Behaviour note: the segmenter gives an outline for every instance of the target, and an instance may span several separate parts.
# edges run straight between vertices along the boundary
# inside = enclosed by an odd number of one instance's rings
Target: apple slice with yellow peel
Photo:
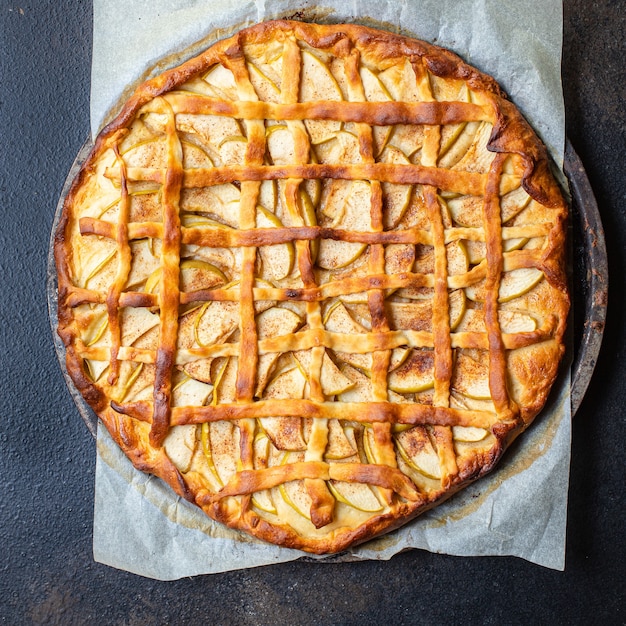
[[[544,276],[543,272],[535,268],[521,268],[502,273],[499,291],[498,302],[502,303],[510,301],[523,295],[528,292],[541,282]],[[465,288],[466,295],[471,301],[481,302],[485,300],[484,279],[476,284]]]
[[[368,301],[368,297],[367,292],[356,292],[358,293],[346,294],[339,295],[339,299],[344,303],[348,305],[367,305]]]
[[[255,314],[258,314],[274,306],[276,306],[277,302],[276,300],[254,300],[254,306]],[[256,278],[254,282],[254,289],[273,289],[274,285],[266,280],[258,278]],[[231,283],[232,287],[238,286],[239,282],[238,280],[236,283]]]
[[[385,271],[388,275],[392,275],[401,273],[410,272],[415,261],[415,246],[411,244],[390,244],[385,247]]]
[[[446,199],[447,208],[451,217],[455,223],[463,227],[472,228],[479,228],[483,226],[483,197],[464,195]]]
[[[457,355],[451,382],[451,388],[464,396],[479,400],[489,400],[491,396],[489,384],[489,369],[488,365],[484,364],[465,354],[461,353]]]
[[[438,163],[439,167],[448,169],[456,165],[465,155],[473,144],[476,134],[480,127],[480,122],[469,122],[461,125],[461,129],[455,136],[451,137],[451,141],[446,140],[445,152],[441,156]]]
[[[255,64],[278,86],[280,85],[280,80],[282,72],[282,64],[284,52],[284,43],[281,38],[281,41],[273,40],[271,41],[267,40],[257,43],[247,42],[245,48],[245,55],[247,59],[253,59]]]
[[[201,94],[204,95],[214,96],[215,92],[213,88],[208,85],[201,77],[195,77],[183,83],[176,91],[181,91]]]
[[[236,249],[234,251],[229,248],[220,248],[204,246],[200,246],[193,244],[183,244],[180,250],[182,258],[195,259],[208,263],[219,268],[223,268],[223,273],[227,275],[238,273],[238,257],[240,257],[240,251]]]
[[[408,300],[432,300],[434,293],[434,289],[431,287],[411,287],[407,288],[402,288],[395,292],[399,297],[405,298]]]
[[[480,241],[464,240],[464,244],[467,251],[469,262],[472,265],[476,265],[483,261],[486,257],[486,246],[484,242]],[[507,239],[503,241],[503,251],[508,252],[520,249],[524,247],[530,239],[523,237]]]
[[[276,212],[278,198],[277,181],[273,180],[266,180],[261,182],[259,192],[258,203],[272,213]]]
[[[432,479],[441,479],[441,469],[439,459],[437,454],[424,427],[420,425],[395,435],[396,444],[396,448],[402,459],[413,469]]]
[[[94,382],[97,382],[102,376],[109,366],[109,361],[101,361],[90,359],[83,359],[84,364],[88,375]]]
[[[425,300],[421,302],[387,302],[386,307],[387,316],[391,331],[392,330],[432,331],[432,301]]]
[[[275,447],[280,450],[306,450],[306,445],[302,430],[302,419],[298,417],[268,417],[259,419],[260,423]],[[295,366],[280,374],[271,380],[266,387],[263,398],[303,398],[306,380],[299,367]]]
[[[354,382],[354,386],[337,396],[340,401],[345,402],[371,402],[373,398],[371,381],[367,376],[357,369],[347,364],[342,364],[340,369],[345,376]]]
[[[135,341],[149,330],[153,328],[159,324],[159,316],[150,312],[147,308],[140,307],[136,308],[132,307],[125,307],[120,309],[121,319],[121,345],[126,346],[133,345]]]
[[[374,436],[372,427],[370,425],[366,425],[363,431],[363,436],[362,440],[363,446],[363,451],[366,459],[368,463],[377,465],[378,461],[375,455]]]
[[[199,359],[183,365],[182,369],[189,377],[204,383],[210,384],[212,385],[213,381],[211,376],[212,370],[211,365],[214,359],[212,358],[207,358],[203,359]]]
[[[238,99],[238,93],[235,78],[232,72],[220,64],[217,64],[206,73],[203,78],[209,85],[218,90],[223,97],[230,100],[234,100]]]
[[[459,161],[452,166],[454,170],[478,172],[483,173],[487,172],[495,156],[494,152],[488,150],[487,146],[491,136],[492,130],[492,124],[487,122],[480,122],[472,143]]]
[[[204,457],[211,476],[215,479],[219,487],[223,487],[223,483],[219,476],[213,460],[213,455],[211,445],[210,427],[211,427],[210,423],[203,423],[201,426],[201,436],[200,438]]]
[[[320,220],[324,226],[335,227],[343,217],[345,207],[350,191],[352,181],[340,180],[325,180],[321,193]]]
[[[293,312],[285,308],[273,307],[259,314],[256,319],[258,338],[260,340],[270,337],[284,336],[293,332],[302,325],[302,321],[300,317]],[[271,353],[267,354],[261,354],[258,359],[257,370],[257,382],[255,390],[255,396],[260,397],[265,389],[277,360],[280,356],[280,353]]]
[[[226,136],[219,144],[218,148],[221,160],[223,165],[242,165],[245,161],[245,155],[247,147],[247,138],[241,135]]]
[[[327,309],[323,318],[323,323],[326,329],[331,332],[347,334],[352,334],[365,333],[366,329],[353,319],[341,300],[337,300]]]
[[[441,127],[441,136],[439,154],[439,162],[445,156],[459,138],[461,134],[464,130],[467,124],[465,121],[457,124],[449,124]],[[446,86],[443,81],[439,82],[435,79],[434,90],[434,95],[437,100],[454,100],[460,102],[471,102],[471,94],[466,84],[463,84],[460,90],[455,96],[449,92],[446,94],[438,94],[442,88],[446,90]]]
[[[146,280],[159,266],[161,261],[160,256],[160,244],[155,245],[151,239],[146,238],[130,242],[131,254],[132,256],[131,269],[124,289],[132,290]]]
[[[371,188],[369,184],[363,181],[353,181],[350,186],[344,202],[334,207],[335,216],[332,227],[348,231],[365,232],[371,231],[371,222],[369,210],[364,211],[363,207],[370,207],[371,201]],[[320,242],[317,264],[324,269],[337,269],[345,267],[355,261],[367,248],[366,244],[358,242],[346,242],[323,238]]]
[[[393,98],[387,89],[375,73],[365,66],[362,66],[359,70],[359,72],[365,95],[367,101],[374,102],[380,102],[391,101]]]
[[[500,285],[498,301],[502,303],[512,300],[526,293],[541,282],[544,277],[543,271],[534,268],[520,268],[503,274]]]
[[[311,180],[304,183],[317,183],[317,186],[310,188],[311,192],[318,197],[314,201],[310,194],[306,187],[300,186],[298,195],[299,209],[305,226],[318,226],[315,205],[319,200],[321,184],[319,180]],[[315,263],[319,252],[319,239],[314,239],[309,242],[312,263]]]
[[[256,64],[249,62],[247,64],[250,80],[256,92],[258,97],[261,101],[279,103],[280,101],[280,90],[274,81],[272,81]]]
[[[447,272],[449,276],[463,274],[467,273],[469,266],[469,260],[467,250],[463,241],[461,240],[457,240],[446,245],[447,267]]]
[[[486,247],[485,242],[479,241],[466,240],[465,245],[468,255],[468,260],[471,265],[476,265],[483,261],[486,257]]]
[[[240,191],[235,185],[228,183],[226,184],[218,185],[196,189],[183,189],[181,196],[181,210],[189,213],[198,212],[207,213],[214,217],[222,223],[234,228],[238,228],[239,224],[239,211]]]
[[[279,485],[279,489],[280,495],[286,504],[287,504],[294,510],[303,517],[310,520],[310,510],[312,502],[304,486],[303,481],[293,481]]]
[[[521,186],[502,196],[500,203],[503,223],[507,222],[517,215],[530,204],[531,198],[523,187]]]
[[[450,150],[455,144],[465,129],[467,122],[460,122],[462,123],[441,126],[441,139],[438,162],[441,163],[443,159]]]
[[[290,334],[302,325],[303,321],[298,315],[289,309],[276,306],[266,310],[258,315],[256,319],[258,336],[260,340],[270,337],[277,337]]]
[[[286,125],[282,124],[275,124],[266,128],[266,138],[267,148],[273,163],[277,165],[293,164],[295,157],[295,144],[293,134]]]
[[[378,73],[378,78],[387,90],[396,101],[418,101],[422,99],[419,89],[419,81],[409,59],[405,57],[402,62],[395,64]]]
[[[302,480],[297,480],[280,484],[278,488],[278,492],[285,503],[302,516],[307,519],[311,520],[310,512],[312,501]],[[284,465],[302,461],[304,458],[304,454],[300,452],[287,451],[284,455],[279,465]]]
[[[181,141],[181,145],[183,153],[183,165],[184,169],[201,168],[206,168],[214,165],[212,159],[205,149],[196,144],[189,141]]]
[[[99,286],[111,281],[113,278],[117,269],[117,264],[115,261],[117,254],[117,247],[108,240],[90,237],[90,244],[92,247],[87,254],[87,248],[80,248],[78,254],[75,259],[76,267],[76,272],[80,277],[80,282],[82,287],[98,290]]]
[[[261,246],[259,250],[263,263],[263,267],[262,278],[272,280],[280,280],[286,277],[291,273],[294,264],[295,254],[293,242],[267,246]],[[256,224],[258,228],[283,228],[283,224],[278,217],[263,207],[257,205]]]
[[[214,228],[222,230],[232,230],[231,227],[216,220],[199,214],[185,214],[181,216],[181,226],[188,228]]]
[[[405,157],[414,161],[419,160],[419,153],[423,144],[423,127],[412,125],[396,124],[393,129],[387,143],[387,148],[393,147],[405,155]]]
[[[389,371],[391,372],[402,366],[410,355],[411,353],[411,348],[399,347],[397,348],[393,348],[391,351],[389,366]]]
[[[145,293],[159,293],[160,289],[160,284],[162,272],[160,265],[156,270],[153,271],[146,281],[144,289]]]
[[[482,441],[487,436],[488,432],[487,430],[480,428],[474,427],[452,426],[452,433],[454,441],[466,442],[468,443]]]
[[[277,514],[277,510],[272,497],[270,490],[262,490],[253,494],[251,498],[252,505],[256,508],[266,513],[269,513],[275,515]]]
[[[205,261],[194,259],[186,259],[181,262],[180,267],[180,286],[183,291],[194,291],[202,289],[211,289],[217,286],[226,284],[229,281],[222,271],[216,266]]]
[[[344,131],[339,131],[331,138],[316,146],[315,153],[320,164],[323,163],[335,164],[358,163],[362,161],[359,140],[357,136],[350,132]]]
[[[323,323],[327,331],[338,333],[352,335],[367,332],[364,327],[354,320],[342,302],[338,299],[326,312],[323,318]],[[337,357],[343,361],[361,369],[371,369],[371,355],[367,354],[355,354],[341,353],[337,352]]]
[[[211,461],[216,474],[222,484],[227,484],[230,479],[237,471],[237,459],[239,459],[239,429],[234,424],[226,420],[210,423],[210,435]]]
[[[194,259],[188,259],[181,262],[180,267],[180,288],[184,291],[196,291],[202,289],[210,289],[218,285],[222,285],[227,283],[227,279],[223,272],[216,266],[205,261]],[[144,289],[146,293],[159,293],[162,273],[161,267],[158,267],[147,279]]]
[[[264,398],[276,398],[280,399],[291,398],[302,398],[304,395],[304,390],[306,382],[306,378],[292,354],[286,354],[282,367],[273,377],[265,389]]]
[[[101,342],[103,343],[106,338],[105,333],[108,327],[108,315],[106,310],[99,313],[94,313],[86,328],[85,328],[81,338],[85,346],[91,347]]]
[[[402,366],[390,373],[388,377],[388,383],[389,389],[398,393],[412,393],[424,391],[434,386],[434,354],[432,350],[422,350],[414,349]]]
[[[299,102],[332,101],[339,101],[343,99],[340,87],[327,66],[322,60],[307,50],[303,50],[301,58]],[[330,120],[307,120],[304,122],[313,144],[317,144],[325,141],[341,129],[341,122]]]
[[[178,347],[183,349],[190,348],[195,345],[202,347],[222,343],[237,329],[239,321],[239,306],[237,302],[221,301],[214,301],[205,303],[182,316],[179,321],[178,337],[179,335]]]
[[[342,393],[354,385],[353,381],[343,375],[326,352],[324,352],[321,369],[320,377],[320,381],[322,392],[327,398]],[[294,351],[294,356],[299,363],[303,372],[310,372],[311,364],[311,350]]]
[[[256,432],[253,443],[254,453],[254,467],[261,469],[268,467],[270,455],[270,441],[266,433],[261,429]]]
[[[180,472],[184,473],[189,470],[193,456],[197,447],[197,425],[178,425],[170,428],[168,434],[163,443],[166,454]]]
[[[213,385],[186,376],[183,380],[174,387],[172,391],[172,406],[204,406],[211,396],[213,391]]]
[[[465,292],[462,288],[449,293],[448,297],[450,330],[455,331],[465,314],[466,308],[466,299]],[[431,312],[432,314],[432,302],[430,302]],[[419,303],[423,305],[425,303]]]
[[[339,360],[359,370],[370,379],[372,370],[373,358],[372,353],[348,353],[336,351],[335,354]],[[410,349],[401,347],[392,349],[389,364],[389,371],[391,372],[400,367],[407,359],[411,351]]]
[[[121,363],[119,375],[115,387],[115,389],[112,394],[116,402],[121,403],[125,400],[130,390],[133,386],[135,382],[140,376],[144,368],[144,363],[134,363],[125,361]]]
[[[521,237],[517,238],[514,238],[503,241],[503,251],[508,252],[521,249],[528,243],[529,239],[525,237]]]
[[[152,137],[135,143],[127,148],[123,155],[127,167],[148,167],[161,168],[166,166],[167,158],[167,149],[166,142],[160,137],[156,138]]]
[[[507,310],[499,310],[498,315],[501,333],[521,333],[534,331],[537,327],[537,321],[535,318],[528,314],[520,312]]]
[[[367,101],[374,102],[380,102],[391,101],[392,98],[388,91],[379,79],[377,75],[364,65],[359,71],[365,95]],[[373,131],[375,155],[379,155],[386,145],[393,129],[393,126],[374,126]]]
[[[490,412],[495,413],[496,411],[494,404],[491,400],[479,399],[473,398],[469,396],[461,394],[455,390],[451,389],[450,398],[450,405],[454,408],[461,408],[471,410]]]
[[[254,467],[260,469],[268,467],[269,457],[269,452],[270,440],[264,432],[258,432],[255,436],[253,445],[254,451]],[[277,513],[270,490],[266,489],[254,493],[251,499],[253,506],[264,512],[273,514]]]
[[[225,139],[244,135],[242,127],[237,119],[222,116],[208,115],[202,115],[178,113],[176,119],[177,128],[185,138],[197,137],[197,141],[201,142],[204,148],[210,156],[216,166],[220,160],[219,147]],[[209,92],[216,91],[207,85]],[[160,132],[165,133],[165,128]],[[219,99],[224,99],[218,96]]]
[[[512,310],[499,310],[498,316],[501,333],[516,333],[531,332],[537,329],[537,320],[526,313]],[[484,314],[482,309],[467,309],[457,329],[462,332],[476,332],[480,333],[485,332]]]
[[[301,184],[300,189],[305,191],[308,195],[314,210],[319,205],[322,187],[322,181],[317,178],[304,180]],[[309,150],[309,161],[314,164],[318,164],[318,161],[314,150]],[[309,225],[317,225],[317,217],[316,219],[309,224],[305,221]]]
[[[337,241],[333,239],[321,239],[319,243],[319,251],[317,255],[317,263],[322,269],[335,270],[342,269],[353,263],[366,251],[367,244],[357,242]]]
[[[328,442],[324,456],[328,459],[336,460],[351,457],[357,454],[358,450],[354,432],[354,427],[349,425],[343,427],[340,421],[336,419],[330,419],[328,422]]]
[[[340,481],[328,481],[328,485],[331,492],[338,501],[360,511],[370,513],[382,511],[383,507],[377,498],[369,485],[361,483],[351,483]]]
[[[382,182],[383,200],[383,208],[385,224],[388,228],[395,228],[404,215],[409,204],[412,192],[412,185],[390,183]],[[380,161],[384,163],[407,165],[411,163],[402,151],[395,147],[391,146],[387,146],[382,153]]]

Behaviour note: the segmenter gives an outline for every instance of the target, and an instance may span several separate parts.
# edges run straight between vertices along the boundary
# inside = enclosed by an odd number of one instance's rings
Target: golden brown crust
[[[59,280],[59,326],[71,378],[136,468],[155,474],[218,521],[273,543],[316,553],[336,552],[402,525],[492,469],[508,445],[541,410],[557,373],[568,306],[564,263],[566,206],[550,173],[546,149],[495,82],[448,51],[426,43],[354,25],[327,26],[279,21],[259,24],[213,46],[200,56],[141,85],[101,134],[68,194],[54,244]]]

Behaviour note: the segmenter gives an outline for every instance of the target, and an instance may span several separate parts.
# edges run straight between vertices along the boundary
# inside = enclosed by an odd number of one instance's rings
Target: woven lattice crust
[[[445,50],[421,42],[353,25],[326,26],[270,21],[244,31],[139,87],[113,122],[101,134],[67,198],[55,248],[59,277],[59,326],[72,379],[137,468],[156,474],[215,519],[271,542],[318,553],[333,552],[399,526],[492,469],[511,440],[525,428],[543,406],[557,372],[568,305],[564,267],[564,201],[549,171],[546,150],[494,81]]]

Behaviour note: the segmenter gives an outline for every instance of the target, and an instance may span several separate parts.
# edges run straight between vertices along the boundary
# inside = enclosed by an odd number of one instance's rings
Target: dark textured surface
[[[2,210],[0,261],[2,288],[0,347],[3,374],[0,395],[0,619],[7,624],[53,623],[172,624],[189,623],[250,624],[305,624],[454,623],[625,623],[624,594],[626,575],[624,530],[626,477],[624,469],[626,344],[623,319],[626,236],[626,178],[623,161],[626,151],[626,45],[626,8],[620,0],[565,0],[565,32],[563,70],[568,135],[586,167],[605,224],[611,281],[608,320],[599,368],[574,423],[566,572],[549,571],[514,558],[459,558],[416,552],[400,554],[389,562],[334,565],[295,563],[161,584],[93,563],[91,544],[95,445],[70,399],[57,364],[48,327],[45,291],[46,253],[55,204],[67,172],[88,131],[88,118],[91,11],[89,1],[3,1],[0,11],[0,139],[0,203]]]

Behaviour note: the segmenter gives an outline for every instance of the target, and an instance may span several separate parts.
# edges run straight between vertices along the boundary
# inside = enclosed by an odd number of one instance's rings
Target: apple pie
[[[395,529],[492,469],[512,439],[526,428],[544,405],[558,369],[569,302],[564,262],[566,206],[550,170],[547,150],[495,82],[447,50],[416,40],[355,25],[320,25],[281,21],[258,24],[216,44],[197,57],[142,84],[100,135],[68,194],[55,241],[59,291],[59,327],[72,380],[135,467],[158,476],[213,519],[266,541],[315,553],[331,553]]]

